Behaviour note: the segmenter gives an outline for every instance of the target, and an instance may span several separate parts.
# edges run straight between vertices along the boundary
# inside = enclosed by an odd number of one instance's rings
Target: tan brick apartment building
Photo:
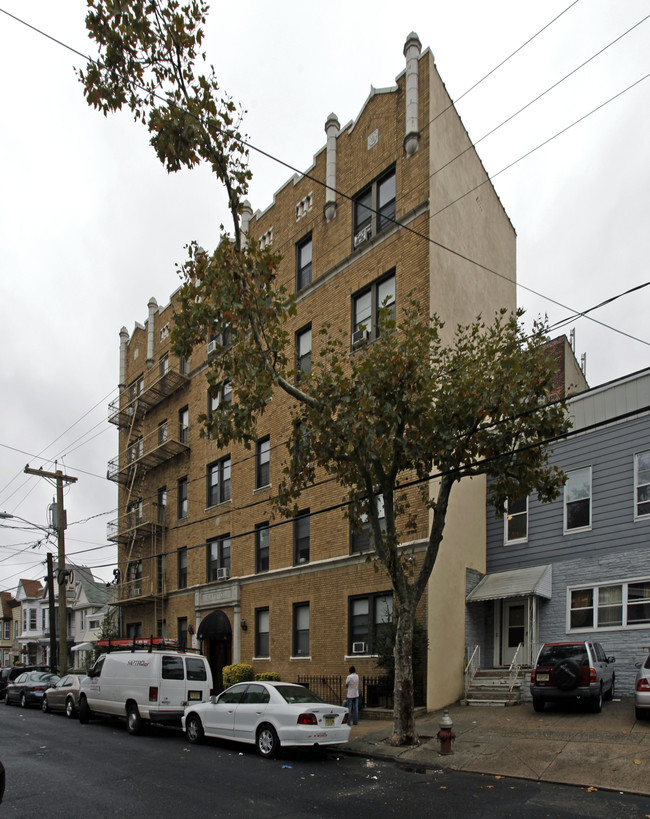
[[[120,333],[120,399],[110,407],[110,420],[119,427],[120,452],[109,465],[109,477],[119,484],[119,518],[109,525],[109,538],[117,542],[122,576],[118,594],[123,635],[163,634],[193,643],[209,656],[217,681],[223,664],[246,660],[258,671],[273,670],[292,680],[303,674],[344,674],[352,661],[361,675],[376,673],[373,641],[393,606],[389,579],[368,560],[364,535],[353,532],[340,506],[343,490],[330,481],[305,490],[301,516],[288,522],[273,516],[271,500],[285,460],[290,418],[286,396],[277,393],[260,422],[257,447],[251,451],[237,445],[222,451],[202,435],[198,415],[209,413],[211,403],[230,399],[227,385],[214,398],[208,395],[205,367],[212,345],[194,351],[190,361],[179,360],[170,352],[170,334],[175,296],[161,309],[152,298],[146,323]],[[294,325],[297,358],[304,367],[318,354],[319,330],[327,323],[350,334],[350,355],[359,345],[372,343],[378,306],[386,297],[399,310],[406,294],[412,292],[426,308],[441,315],[451,332],[457,323],[515,306],[515,234],[438,74],[432,55],[412,33],[405,45],[406,68],[391,88],[372,90],[355,121],[342,127],[333,113],[326,120],[326,141],[304,176],[291,177],[264,211],[245,210],[241,224],[253,242],[270,243],[282,256],[279,280],[299,295]],[[485,570],[485,485],[478,479],[454,489],[445,538],[420,615],[430,631],[427,704],[431,709],[458,698],[463,686],[465,568]],[[417,532],[408,538],[416,560],[429,530],[429,512],[421,503]]]

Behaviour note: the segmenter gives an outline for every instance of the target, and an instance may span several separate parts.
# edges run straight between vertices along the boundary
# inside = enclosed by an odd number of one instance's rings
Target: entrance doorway
[[[517,598],[502,601],[501,657],[502,666],[508,666],[512,663],[519,644],[524,644],[519,656],[520,663],[528,653],[528,599]]]
[[[226,614],[220,610],[216,610],[204,617],[199,626],[196,637],[203,643],[203,652],[208,659],[212,674],[214,691],[218,693],[224,689],[223,678],[223,667],[232,664],[232,631],[230,622]]]

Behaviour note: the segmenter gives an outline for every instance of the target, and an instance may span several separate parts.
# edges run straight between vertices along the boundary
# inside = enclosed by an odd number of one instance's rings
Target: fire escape
[[[107,539],[117,543],[121,563],[127,567],[118,584],[117,604],[129,606],[154,602],[154,620],[159,618],[167,595],[164,558],[167,526],[166,496],[152,497],[152,483],[146,481],[147,475],[158,466],[189,450],[189,432],[187,422],[181,419],[161,422],[152,429],[148,419],[152,410],[189,382],[185,362],[173,367],[165,356],[158,367],[152,368],[121,392],[120,397],[109,405],[109,422],[115,424],[121,432],[119,456],[109,461],[107,477],[125,489],[120,506],[120,516],[107,524]]]

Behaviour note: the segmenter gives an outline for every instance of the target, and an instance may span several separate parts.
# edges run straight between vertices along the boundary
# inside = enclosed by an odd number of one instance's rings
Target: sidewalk
[[[431,712],[417,719],[416,725],[421,738],[420,747],[394,748],[383,742],[392,733],[392,721],[363,720],[352,728],[350,741],[342,748],[345,752],[395,761],[428,769],[449,769],[650,795],[650,721],[635,721],[633,699],[626,698],[605,703],[600,714],[586,713],[578,705],[548,706],[543,713],[535,713],[530,702],[511,707],[472,707],[455,705],[448,708],[455,736],[452,755],[441,756],[436,736],[443,711]]]

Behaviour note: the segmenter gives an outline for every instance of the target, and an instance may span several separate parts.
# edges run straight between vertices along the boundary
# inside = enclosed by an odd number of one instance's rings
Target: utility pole
[[[58,667],[57,658],[57,644],[55,632],[55,592],[52,554],[48,550],[47,557],[47,578],[49,594],[48,593],[49,627],[50,657],[50,666],[53,672]]]
[[[57,524],[58,548],[58,565],[59,595],[58,605],[59,617],[59,674],[63,677],[67,672],[67,614],[66,599],[65,546],[64,532],[65,528],[65,516],[63,502],[63,484],[76,482],[77,478],[67,476],[59,469],[55,473],[47,472],[42,469],[30,469],[28,464],[23,471],[27,474],[35,475],[55,480],[57,489]],[[50,632],[54,626],[51,622]]]

